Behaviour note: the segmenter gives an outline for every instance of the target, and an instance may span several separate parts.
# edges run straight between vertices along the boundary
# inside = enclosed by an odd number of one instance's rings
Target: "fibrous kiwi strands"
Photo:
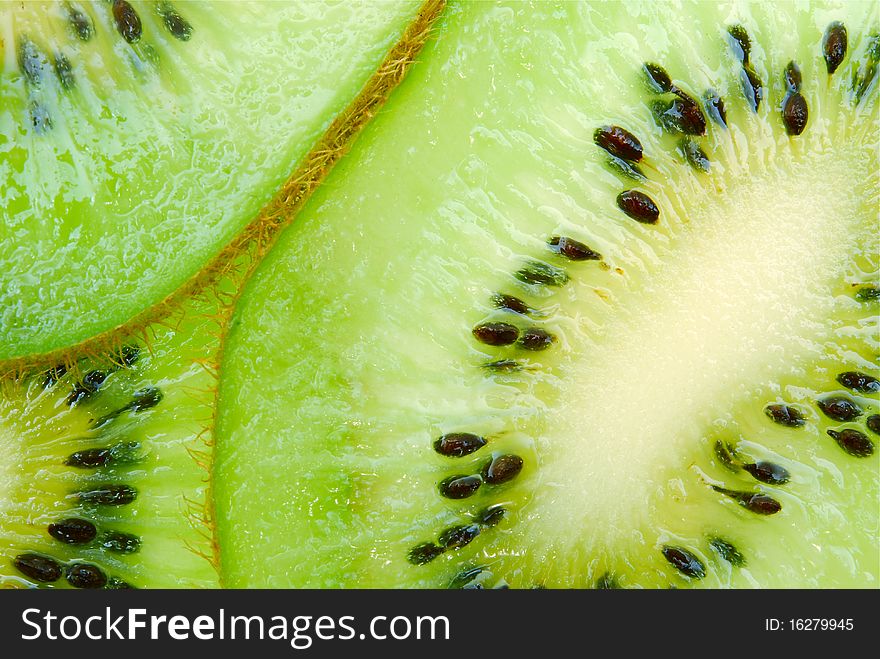
[[[301,162],[336,114],[349,104],[420,7],[413,1],[330,3],[300,2],[244,3],[111,2],[49,2],[3,3],[0,7],[3,65],[0,77],[0,231],[0,361],[60,351],[139,317],[142,325],[156,317],[147,311],[185,284],[202,281],[206,267],[224,246],[233,245],[226,259],[233,262],[240,248],[234,242],[290,176],[302,176],[298,162],[310,177],[321,162]]]
[[[877,98],[871,47],[878,11],[870,3],[788,4],[554,4],[467,4],[453,8],[424,60],[260,267],[243,295],[226,349],[221,378],[216,484],[222,571],[226,584],[240,586],[737,586],[877,586],[877,456],[839,439],[845,430],[870,440],[877,393],[858,390],[850,371],[877,378],[876,296]],[[829,78],[822,37],[834,19],[848,26],[848,52]],[[606,126],[623,127],[639,140],[642,152],[609,152],[594,138]],[[800,134],[787,129],[781,106],[786,93],[802,93],[810,115]],[[544,351],[524,351],[519,338],[536,326],[556,339]],[[602,257],[573,262],[557,249],[564,236]],[[749,39],[749,60],[732,50],[727,30],[739,24]],[[802,75],[797,91],[786,85],[786,66],[794,60]],[[494,484],[489,470],[498,460],[511,479]],[[714,450],[718,441],[731,448],[724,462]]]

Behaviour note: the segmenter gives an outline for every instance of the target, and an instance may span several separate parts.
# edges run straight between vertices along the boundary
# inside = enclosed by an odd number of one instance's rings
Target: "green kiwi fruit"
[[[68,0],[53,2],[2,3],[0,13],[0,360],[61,350],[119,326],[166,298],[187,282],[205,275],[206,265],[237,238],[285,182],[337,114],[349,104],[420,7],[411,0],[376,2],[284,2],[238,3],[117,0],[92,2]]]
[[[878,579],[878,255],[878,9],[876,3],[583,3],[464,3],[449,7],[417,66],[261,264],[241,294],[225,347],[218,397],[214,486],[221,583],[236,587],[878,587]]]

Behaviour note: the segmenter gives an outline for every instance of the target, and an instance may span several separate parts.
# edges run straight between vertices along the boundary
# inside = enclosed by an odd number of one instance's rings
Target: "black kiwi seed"
[[[65,465],[74,467],[87,469],[98,468],[105,466],[110,462],[112,455],[110,448],[95,448],[91,449],[86,449],[72,453],[65,461]]]
[[[81,504],[99,505],[118,506],[127,505],[133,502],[137,497],[137,490],[131,486],[123,484],[102,484],[90,489],[75,493]]]
[[[842,373],[837,376],[837,382],[848,389],[863,393],[875,393],[880,392],[880,380],[870,375],[856,371],[851,371]]]
[[[607,161],[610,167],[619,174],[630,180],[637,181],[645,181],[647,178],[643,171],[636,165],[616,157],[609,154]]]
[[[115,23],[118,31],[125,40],[130,43],[135,43],[139,41],[142,35],[142,25],[140,17],[134,8],[125,0],[113,0],[112,11]]]
[[[689,96],[679,91],[676,98],[668,102],[658,101],[652,104],[652,110],[657,121],[665,130],[694,136],[703,136],[706,132],[706,121],[703,113],[696,101]]]
[[[608,125],[598,128],[594,133],[594,142],[609,153],[626,161],[635,162],[640,161],[643,155],[643,148],[639,140],[631,133],[622,127]]]
[[[659,65],[652,63],[644,63],[643,68],[649,85],[656,93],[668,93],[674,91],[674,86],[669,75],[664,68]]]
[[[181,41],[188,41],[191,37],[193,30],[191,24],[182,17],[176,10],[169,8],[164,8],[162,11],[163,22],[167,30],[176,38]]]
[[[43,388],[49,388],[53,386],[62,378],[63,378],[67,371],[67,367],[65,365],[61,364],[46,370],[43,377]]]
[[[489,484],[496,485],[508,482],[513,479],[521,472],[523,465],[523,459],[517,455],[507,454],[495,457],[487,463],[482,472],[484,480]]]
[[[734,471],[739,468],[739,466],[735,458],[734,452],[730,445],[725,442],[718,440],[714,446],[714,452],[720,463],[725,467]]]
[[[487,440],[483,437],[470,433],[447,433],[434,442],[434,450],[444,456],[453,457],[462,457],[473,453],[480,449],[487,444]]]
[[[832,396],[818,400],[817,404],[821,411],[828,417],[836,421],[845,422],[851,421],[862,415],[862,409],[853,401],[845,396]]]
[[[156,387],[150,386],[137,391],[133,393],[133,399],[129,405],[129,409],[134,412],[138,412],[152,408],[159,404],[162,400],[164,396],[161,390]]]
[[[583,243],[568,237],[562,236],[554,236],[547,242],[552,251],[573,261],[596,260],[600,260],[603,256]]]
[[[76,384],[67,399],[68,405],[72,406],[90,397],[98,391],[107,378],[107,374],[99,370],[94,370],[85,374],[82,380]]]
[[[684,138],[678,143],[680,148],[690,166],[695,170],[704,173],[709,173],[711,165],[708,157],[697,142],[689,138]]]
[[[607,590],[613,590],[622,588],[616,576],[609,572],[604,572],[595,583],[593,587],[594,589]]]
[[[444,549],[431,542],[427,542],[414,546],[408,553],[408,561],[415,565],[424,565],[435,559],[443,553]]]
[[[91,38],[94,31],[92,22],[88,15],[66,2],[65,7],[67,14],[69,24],[78,38],[84,42],[88,42]]]
[[[456,500],[467,498],[474,495],[484,482],[479,476],[471,475],[457,475],[446,478],[438,484],[438,490],[443,497]]]
[[[659,209],[653,200],[645,194],[636,190],[628,190],[621,193],[617,196],[617,205],[627,216],[641,223],[650,224],[654,224],[658,221],[660,213]]]
[[[708,113],[713,120],[720,125],[726,128],[727,124],[727,118],[725,105],[723,100],[716,91],[709,89],[704,96],[705,105]]]
[[[787,88],[791,92],[800,92],[802,81],[802,76],[801,71],[797,64],[793,61],[790,61],[784,71],[784,78]]]
[[[141,543],[140,537],[135,535],[117,531],[111,531],[103,534],[100,541],[100,545],[105,549],[113,553],[126,554],[136,553],[139,550]]]
[[[495,527],[505,516],[507,511],[501,504],[494,504],[480,511],[474,517],[474,521],[487,527]]]
[[[539,261],[529,261],[526,265],[515,273],[515,278],[520,281],[526,284],[536,285],[555,286],[557,287],[565,285],[569,280],[568,274],[562,269],[552,265]]]
[[[87,520],[78,518],[66,518],[48,525],[48,532],[50,536],[59,541],[66,544],[87,544],[94,540],[97,535],[97,528],[93,523]]]
[[[470,524],[459,526],[451,527],[443,531],[438,539],[440,546],[447,550],[453,550],[462,548],[471,542],[479,535],[481,528],[479,524]]]
[[[68,568],[66,576],[67,581],[75,588],[86,589],[96,589],[103,588],[107,583],[107,577],[103,571],[96,565],[85,563],[75,563]]]
[[[748,65],[750,56],[751,42],[748,33],[742,25],[737,24],[730,26],[727,29],[733,51],[738,60],[744,65]]]
[[[870,430],[875,434],[880,435],[880,415],[875,414],[869,416],[866,421],[866,427]]]
[[[121,365],[125,367],[130,367],[137,362],[140,356],[140,349],[136,346],[130,345],[126,345],[121,348],[119,356],[120,357]]]
[[[528,315],[537,311],[537,310],[530,307],[521,299],[512,295],[497,293],[492,296],[492,302],[494,307],[500,309],[514,312],[523,315]]]
[[[49,557],[32,553],[25,553],[17,556],[13,559],[13,563],[17,570],[26,576],[36,581],[43,583],[51,583],[56,581],[62,577],[62,567],[57,561]]]
[[[64,89],[69,90],[74,88],[76,83],[69,60],[64,54],[59,52],[54,56],[54,69],[61,85]]]
[[[508,323],[500,322],[490,322],[475,326],[472,331],[474,337],[481,343],[492,346],[503,346],[513,344],[519,337],[519,331],[517,327]]]
[[[779,512],[782,508],[781,504],[770,496],[760,493],[745,492],[732,490],[713,485],[712,489],[717,492],[731,498],[736,501],[739,505],[753,513],[763,515],[771,515]]]
[[[835,21],[828,26],[823,37],[822,48],[828,74],[833,75],[842,62],[846,54],[847,48],[847,32],[845,27],[841,22]]]
[[[869,285],[865,286],[861,286],[856,292],[854,297],[861,302],[868,302],[880,299],[880,287]]]
[[[518,361],[510,359],[501,359],[482,364],[483,368],[500,373],[513,373],[523,370],[524,366]]]
[[[712,538],[709,542],[710,547],[723,559],[735,567],[740,567],[746,564],[746,560],[743,554],[731,543],[721,538]]]
[[[759,76],[751,66],[745,66],[741,72],[741,79],[743,92],[753,111],[757,112],[764,97],[764,93],[763,84]]]
[[[770,404],[765,407],[764,411],[767,416],[776,423],[787,427],[794,428],[805,426],[806,419],[803,413],[796,408],[785,404]]]
[[[662,554],[671,565],[684,575],[688,577],[700,579],[706,576],[706,570],[705,566],[700,559],[687,549],[679,546],[664,545],[662,549]]]
[[[555,342],[556,338],[553,334],[541,328],[532,327],[523,331],[522,335],[516,345],[523,349],[533,351],[541,351],[547,349]]]
[[[833,438],[841,448],[848,454],[855,457],[868,457],[874,453],[874,444],[866,434],[854,429],[846,429],[839,431],[828,429],[827,434]]]
[[[795,136],[800,135],[804,130],[808,121],[808,108],[806,100],[802,94],[798,93],[789,93],[784,100],[782,110],[782,118],[787,134]]]
[[[760,461],[755,463],[745,464],[741,467],[757,480],[764,483],[774,485],[782,485],[790,481],[790,473],[781,466],[770,462]]]

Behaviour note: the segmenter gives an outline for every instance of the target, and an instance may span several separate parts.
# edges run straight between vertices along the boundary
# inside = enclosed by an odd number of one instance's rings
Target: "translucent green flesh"
[[[879,456],[858,458],[845,454],[826,433],[827,429],[865,429],[866,415],[878,413],[878,397],[845,391],[834,378],[853,369],[878,376],[877,304],[856,301],[853,287],[878,281],[878,121],[875,89],[856,107],[848,87],[878,16],[872,4],[850,2],[818,6],[685,4],[681,9],[654,3],[466,4],[450,11],[433,46],[257,271],[236,312],[222,369],[215,479],[222,580],[229,586],[347,586],[444,587],[468,567],[484,566],[485,585],[586,587],[610,573],[621,586],[876,587],[880,570]],[[711,85],[726,101],[729,130],[713,125],[699,142],[713,163],[710,175],[695,174],[650,117],[651,96],[639,75],[643,60],[664,64],[678,86],[697,98]],[[647,182],[637,186],[613,174],[592,138],[595,128],[608,122],[629,128],[645,145]],[[503,504],[508,515],[465,547],[416,567],[406,554],[490,504]],[[517,478],[458,501],[441,498],[437,484],[449,475],[478,473],[490,454],[519,454],[525,466]],[[559,338],[543,353],[476,343],[470,329],[488,319],[546,328]],[[768,92],[756,116],[746,105],[724,30],[740,21],[753,37],[752,61]],[[783,68],[793,58],[801,67],[811,119],[803,136],[789,139],[779,118]],[[772,487],[721,466],[712,449],[718,439],[735,445],[743,461],[770,460],[791,472],[790,483]],[[831,20],[845,21],[851,53],[830,80],[820,54],[821,33]],[[662,210],[658,225],[640,225],[616,209],[615,195],[633,186],[649,194]],[[571,281],[561,288],[522,285],[512,274],[536,258],[566,269]],[[443,458],[431,446],[441,434],[459,431],[487,436],[490,445],[466,458]],[[568,235],[601,252],[604,260],[572,264],[548,251],[546,239]],[[783,505],[777,515],[756,516],[709,486],[767,494]],[[820,397],[846,392],[865,412],[851,424],[831,421],[815,405]],[[701,581],[681,575],[661,554],[668,544],[688,548],[706,567]],[[517,295],[545,314],[536,320],[492,309],[495,291]],[[775,401],[796,405],[807,417],[803,428],[774,425],[762,410]],[[734,544],[747,561],[735,568],[709,547],[715,536]],[[498,375],[479,365],[504,358],[521,360],[524,370]]]
[[[165,27],[154,2],[133,2],[143,24],[141,40],[129,45],[116,31],[109,2],[72,3],[92,19],[95,34],[85,43],[70,29],[63,3],[5,3],[0,14],[0,359],[45,352],[72,344],[119,325],[166,296],[195,274],[253,219],[341,109],[351,101],[417,9],[417,2],[398,0],[387,2],[325,2],[183,3],[177,8],[194,29],[188,42],[176,39]],[[19,65],[21,44],[27,38],[38,50],[37,82],[28,82]],[[63,90],[53,66],[55,53],[62,53],[70,62],[75,86]],[[32,103],[49,115],[52,127],[41,134],[33,126]]]
[[[203,364],[218,350],[217,324],[204,315],[216,312],[216,304],[200,303],[187,309],[183,321],[172,328],[153,326],[149,350],[141,345],[139,359],[129,368],[108,369],[106,363],[98,367],[111,374],[96,394],[72,407],[67,400],[78,379],[71,373],[47,389],[42,374],[5,388],[0,403],[0,450],[4,456],[0,469],[0,585],[39,585],[14,568],[14,557],[31,552],[51,557],[68,566],[79,561],[98,565],[106,574],[137,587],[217,587],[218,575],[210,560],[213,554],[210,528],[206,523],[210,459],[210,427],[215,379]],[[108,551],[95,542],[83,545],[66,545],[48,534],[48,525],[70,518],[86,519],[97,526],[100,540],[105,532],[119,531],[140,536],[141,544],[137,553],[121,554]],[[64,465],[71,454],[93,448],[110,447],[129,442],[141,444],[134,452],[137,461],[87,469]],[[109,483],[130,485],[138,490],[134,502],[120,506],[80,504],[72,494]],[[154,408],[123,412],[112,422],[95,429],[95,421],[132,402],[134,392],[156,386],[164,396]],[[51,587],[69,587],[64,576]],[[83,362],[81,374],[95,366]]]

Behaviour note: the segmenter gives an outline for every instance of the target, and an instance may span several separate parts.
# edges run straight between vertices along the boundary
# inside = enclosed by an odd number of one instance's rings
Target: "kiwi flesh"
[[[0,465],[0,587],[101,588],[205,588],[219,585],[211,527],[210,487],[211,426],[215,375],[210,363],[220,345],[217,317],[223,303],[215,296],[191,301],[172,326],[154,325],[146,336],[128,337],[119,352],[100,359],[83,359],[3,383],[0,398],[0,448],[4,457]]]
[[[139,1],[86,2],[74,1],[2,3],[0,11],[0,310],[0,360],[61,350],[119,326],[159,302],[204,271],[207,264],[251,224],[338,113],[350,103],[420,6],[412,1],[329,3],[292,2],[243,3]]]
[[[260,266],[242,294],[226,344],[220,382],[214,488],[222,584],[237,587],[873,587],[878,586],[878,331],[878,126],[876,64],[878,12],[874,2],[689,4],[673,9],[662,3],[467,3],[450,8],[417,66]],[[786,118],[786,97],[807,111],[802,127]],[[837,23],[846,28],[846,51],[826,46]]]

